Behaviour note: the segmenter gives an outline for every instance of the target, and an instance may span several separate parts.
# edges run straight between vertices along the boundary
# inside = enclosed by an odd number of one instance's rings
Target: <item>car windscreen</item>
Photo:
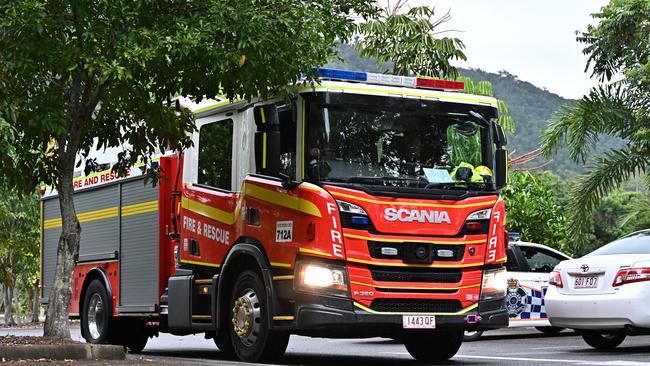
[[[650,231],[645,232],[641,232],[616,240],[592,252],[587,256],[600,255],[629,254],[650,254]]]

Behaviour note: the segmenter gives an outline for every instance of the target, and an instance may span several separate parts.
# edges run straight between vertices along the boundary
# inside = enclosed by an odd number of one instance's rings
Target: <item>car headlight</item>
[[[336,295],[347,295],[348,287],[347,271],[345,267],[332,264],[316,262],[299,262],[296,268],[297,274],[296,278],[298,279],[295,283],[297,290],[312,292],[335,294]]]
[[[484,270],[483,276],[480,300],[486,300],[497,299],[505,297],[507,288],[507,273],[505,268],[500,268],[493,270]]]

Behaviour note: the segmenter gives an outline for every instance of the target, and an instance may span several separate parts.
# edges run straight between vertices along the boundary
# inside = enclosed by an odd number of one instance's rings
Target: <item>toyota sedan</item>
[[[650,230],[643,230],[629,235],[606,245],[581,258],[561,262],[550,275],[549,286],[545,298],[545,303],[550,322],[553,326],[570,328],[580,331],[587,344],[597,349],[611,349],[616,347],[629,335],[650,334]]]

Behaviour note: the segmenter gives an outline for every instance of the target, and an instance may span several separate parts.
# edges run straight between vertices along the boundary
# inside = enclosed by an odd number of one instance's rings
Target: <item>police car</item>
[[[534,327],[540,331],[551,334],[559,332],[564,328],[551,327],[545,308],[544,297],[548,287],[549,273],[553,271],[554,267],[562,261],[572,259],[569,256],[552,248],[539,244],[521,241],[518,233],[510,233],[510,241],[507,253],[507,261],[506,266],[508,273],[508,283],[506,299],[506,304],[510,318],[509,327]],[[483,331],[467,331],[464,338],[468,341],[479,339]]]

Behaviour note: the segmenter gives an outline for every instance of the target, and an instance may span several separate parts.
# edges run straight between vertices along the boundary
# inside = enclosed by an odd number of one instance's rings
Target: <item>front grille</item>
[[[374,281],[396,282],[420,282],[443,283],[456,283],[461,282],[462,274],[460,269],[421,268],[416,267],[404,268],[400,268],[380,266],[368,266]]]
[[[372,301],[370,308],[375,311],[384,312],[402,312],[425,313],[438,312],[451,313],[460,311],[462,309],[460,301],[456,300],[415,299],[398,299],[380,298]]]
[[[373,241],[368,241],[368,249],[371,257],[381,259],[404,259],[404,249],[406,243],[392,243]],[[459,261],[463,259],[465,249],[465,245],[446,245],[434,244],[418,243],[418,245],[426,246],[429,251],[433,253],[431,257],[435,261]],[[390,255],[382,254],[382,248],[391,248],[397,251],[397,255]],[[450,256],[440,256],[438,250],[450,250],[453,254]]]

